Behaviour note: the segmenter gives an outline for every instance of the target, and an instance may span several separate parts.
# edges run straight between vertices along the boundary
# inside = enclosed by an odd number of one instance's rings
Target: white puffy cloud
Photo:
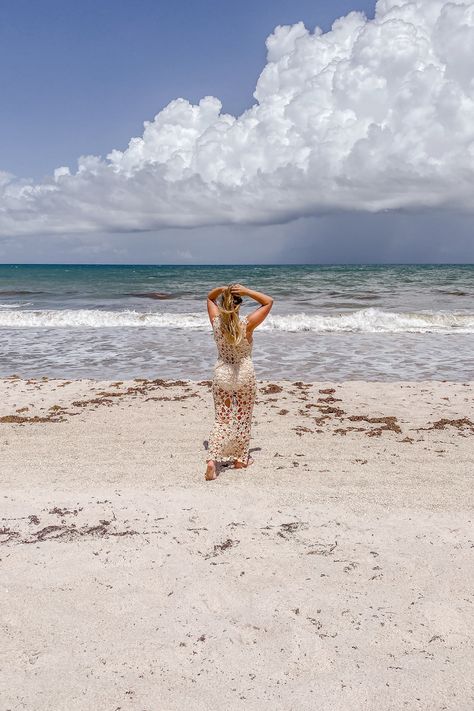
[[[0,171],[0,235],[142,230],[222,224],[269,224],[340,210],[380,211],[390,209],[439,208],[473,211],[474,165],[474,0],[378,0],[373,21],[356,11],[336,21],[329,32],[309,31],[301,22],[291,26],[278,26],[267,40],[267,61],[254,92],[256,103],[238,118],[221,112],[221,101],[208,95],[195,106],[184,99],[174,100],[151,120],[144,122],[143,136],[131,138],[126,151],[112,150],[106,157],[80,156],[75,173],[63,165],[49,178],[36,184]]]

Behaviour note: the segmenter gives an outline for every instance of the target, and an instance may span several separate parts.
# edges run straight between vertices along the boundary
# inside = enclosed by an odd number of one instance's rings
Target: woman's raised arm
[[[248,315],[247,319],[249,330],[251,331],[261,324],[268,315],[273,305],[273,298],[261,292],[247,288],[239,284],[237,284],[232,287],[232,292],[242,296],[244,295],[249,297],[260,303],[262,305]]]
[[[208,314],[212,325],[213,318],[219,314],[219,310],[215,301],[220,294],[224,291],[226,287],[222,286],[213,289],[208,293],[207,298],[207,304]]]

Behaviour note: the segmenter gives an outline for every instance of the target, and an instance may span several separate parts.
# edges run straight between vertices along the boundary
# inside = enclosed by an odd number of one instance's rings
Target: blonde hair
[[[234,296],[231,291],[232,284],[229,284],[220,296],[220,303],[218,303],[218,307],[220,315],[221,328],[225,339],[233,345],[237,345],[241,342],[245,335],[245,330],[242,326],[239,316],[239,308],[242,301],[241,297]]]

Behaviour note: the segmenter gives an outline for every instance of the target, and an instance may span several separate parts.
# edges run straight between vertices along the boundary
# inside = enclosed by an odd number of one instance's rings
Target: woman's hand
[[[240,296],[246,295],[248,291],[247,287],[246,287],[238,283],[231,286],[231,293]]]

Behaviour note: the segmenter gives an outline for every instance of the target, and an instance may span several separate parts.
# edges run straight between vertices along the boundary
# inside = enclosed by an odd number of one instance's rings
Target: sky
[[[474,4],[473,0],[380,0],[342,0],[243,1],[231,4],[208,0],[181,2],[60,0],[0,0],[0,262],[196,263],[474,262],[472,191],[474,180],[474,87],[469,59],[474,55]]]

